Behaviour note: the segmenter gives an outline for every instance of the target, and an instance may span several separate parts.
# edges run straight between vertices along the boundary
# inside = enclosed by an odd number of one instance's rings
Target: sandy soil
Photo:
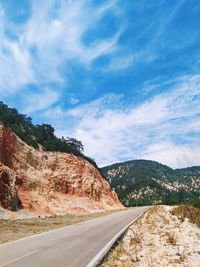
[[[42,217],[40,218],[55,216],[53,215],[60,216],[64,216],[69,214],[74,215],[80,216],[96,213],[104,213],[107,211],[116,211],[124,208],[120,203],[119,207],[116,205],[111,206],[98,202],[85,197],[79,197],[71,195],[65,196],[60,197],[60,194],[56,193],[54,195],[55,200],[50,202],[46,208],[46,213],[43,208],[41,203],[45,203],[44,199],[39,196],[37,191],[33,193],[40,204],[41,209],[38,206],[37,211],[32,211],[25,209],[21,209],[17,211],[13,212],[7,209],[0,208],[0,219],[9,220],[26,219],[35,218]],[[49,212],[49,210],[53,210],[55,212]]]
[[[102,265],[102,267],[113,267],[118,266],[127,267],[131,266],[144,267],[174,267],[178,266],[185,267],[200,267],[200,228],[193,224],[186,218],[183,220],[171,214],[173,207],[165,206],[157,206],[146,212],[145,215],[132,225],[128,230],[123,239],[119,244],[108,256],[108,257]]]

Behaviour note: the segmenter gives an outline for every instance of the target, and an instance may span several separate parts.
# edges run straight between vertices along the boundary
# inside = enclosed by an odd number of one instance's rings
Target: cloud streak
[[[58,90],[53,90],[48,88],[44,88],[42,91],[32,92],[27,93],[29,94],[24,95],[23,102],[24,102],[24,106],[22,110],[22,112],[27,114],[44,110],[48,108],[57,102],[60,96],[60,94]]]
[[[100,165],[103,165],[127,159],[140,158],[153,159],[169,165],[172,167],[182,167],[196,164],[200,164],[200,140],[193,134],[200,134],[200,125],[199,121],[200,117],[200,75],[180,77],[173,86],[170,91],[156,95],[149,100],[145,101],[136,107],[130,107],[123,108],[120,104],[122,100],[122,96],[114,95],[109,95],[86,105],[81,105],[65,112],[61,108],[59,113],[63,115],[62,121],[73,120],[74,127],[72,131],[68,131],[64,128],[57,126],[57,133],[60,135],[72,135],[83,141],[86,149],[86,153],[95,158]],[[56,114],[53,110],[52,113],[47,115],[51,116]]]
[[[86,153],[93,157],[102,165],[134,158],[146,158],[161,161],[173,167],[181,167],[187,165],[200,164],[199,158],[200,110],[199,42],[200,38],[198,27],[200,4],[192,5],[186,1],[177,1],[170,5],[167,1],[126,1],[122,4],[119,0],[103,1],[85,1],[49,0],[45,1],[34,0],[21,3],[6,1],[0,2],[0,92],[3,101],[25,113],[30,113],[35,123],[47,122],[55,126],[58,134],[74,136],[83,141],[86,149]]]
[[[19,89],[28,83],[31,83],[35,81],[34,74],[31,67],[31,57],[28,50],[24,47],[22,43],[16,40],[11,40],[6,33],[9,27],[9,22],[8,22],[2,9],[0,9],[0,62],[1,60],[0,67],[0,93],[5,94],[11,93],[15,90]]]
[[[84,41],[84,37],[89,30],[95,27],[104,16],[109,12],[114,12],[111,8],[116,4],[114,0],[96,7],[88,1],[61,1],[49,0],[42,3],[36,0],[30,2],[31,6],[31,16],[22,24],[15,24],[7,19],[1,6],[0,11],[0,57],[1,61],[0,70],[0,92],[5,95],[22,89],[26,86],[33,84],[43,87],[49,86],[49,83],[57,83],[66,85],[68,81],[67,72],[69,72],[71,62],[77,62],[87,67],[95,60],[99,57],[112,53],[117,49],[117,42],[120,34],[120,30],[114,32],[107,37],[100,38],[88,44]]]

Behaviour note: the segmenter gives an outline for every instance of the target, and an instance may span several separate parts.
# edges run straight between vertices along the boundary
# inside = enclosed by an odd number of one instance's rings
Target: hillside
[[[7,105],[0,101],[0,121],[5,125],[3,126],[8,127],[14,131],[16,135],[22,139],[25,143],[37,149],[41,149],[47,151],[57,151],[62,152],[71,153],[84,159],[85,159],[95,166],[95,168],[98,168],[94,160],[84,155],[84,148],[82,142],[71,137],[63,138],[65,137],[59,138],[55,135],[55,131],[53,127],[48,124],[34,125],[31,118],[24,114],[20,114],[15,108],[11,108],[7,106]]]
[[[109,184],[101,175],[94,161],[86,157],[83,153],[83,147],[80,141],[72,138],[60,139],[55,136],[53,127],[49,125],[33,125],[30,118],[18,113],[15,109],[11,109],[0,102],[0,118],[3,122],[0,121],[0,216],[8,211],[20,211],[17,213],[33,216],[37,215],[70,214],[85,214],[100,211],[116,209],[123,207],[118,199],[116,193],[111,191]],[[9,216],[18,216],[16,212]]]
[[[187,203],[191,203],[195,205],[200,205],[200,167],[194,167],[174,170],[167,166],[154,161],[144,160],[134,160],[115,164],[102,168],[102,173],[110,183],[111,187],[118,195],[123,204],[127,206],[142,205],[147,205],[159,203],[168,204]]]

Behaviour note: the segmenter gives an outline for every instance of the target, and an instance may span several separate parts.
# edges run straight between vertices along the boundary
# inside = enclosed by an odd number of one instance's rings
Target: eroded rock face
[[[14,171],[4,165],[3,166],[0,162],[0,202],[2,207],[6,209],[10,209],[13,211],[15,211],[22,207],[22,204],[19,198],[17,193],[15,184],[16,180]]]
[[[112,192],[107,181],[104,180],[96,168],[87,161],[71,154],[56,152],[47,152],[36,150],[26,144],[20,139],[9,129],[0,124],[0,205],[4,208],[14,210],[21,208],[31,211],[38,214],[54,214],[77,213],[87,213],[99,210],[104,210],[120,208],[122,207],[115,192]]]

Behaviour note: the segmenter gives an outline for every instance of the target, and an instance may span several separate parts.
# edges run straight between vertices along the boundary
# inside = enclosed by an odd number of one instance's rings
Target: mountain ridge
[[[159,164],[163,166],[165,166],[173,170],[184,170],[192,168],[193,169],[200,169],[200,165],[193,165],[181,168],[175,168],[168,166],[168,165],[158,161],[154,160],[147,159],[143,158],[138,158],[140,159],[136,159],[124,161],[118,161],[114,163],[103,166],[100,168],[102,169],[114,166],[115,165],[117,165],[125,163],[129,163],[133,162],[138,161],[153,162]]]
[[[145,160],[131,160],[119,163],[115,163],[104,167],[101,169],[104,176],[109,182],[112,189],[116,191],[123,204],[127,206],[159,204],[173,204],[186,203],[190,202],[196,205],[200,204],[199,196],[200,184],[200,166],[193,166],[180,169],[173,169],[168,166],[152,160]]]

